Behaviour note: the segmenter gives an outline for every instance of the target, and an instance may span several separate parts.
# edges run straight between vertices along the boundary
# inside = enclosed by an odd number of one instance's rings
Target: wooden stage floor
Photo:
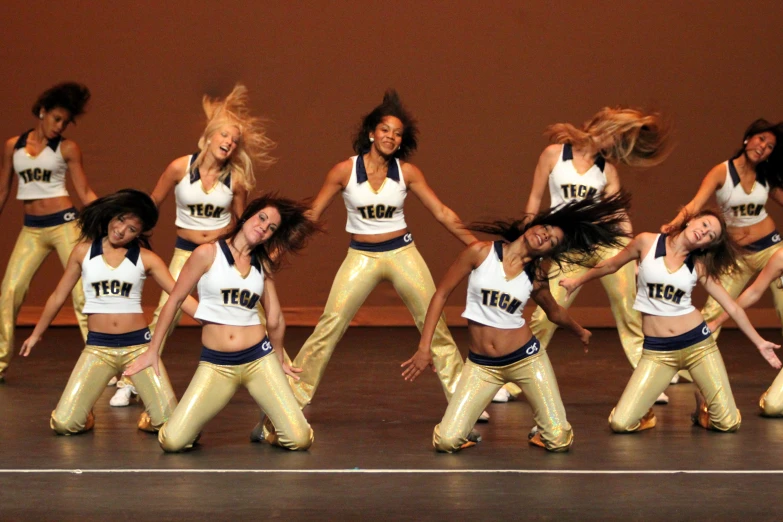
[[[780,520],[783,516],[783,450],[783,421],[758,416],[757,400],[776,375],[737,330],[723,332],[720,344],[744,423],[737,434],[715,434],[690,425],[694,386],[686,383],[668,388],[671,404],[657,407],[658,427],[636,435],[612,435],[606,422],[631,373],[614,330],[595,330],[590,354],[584,355],[577,340],[559,331],[550,352],[569,419],[575,430],[575,442],[569,454],[550,454],[526,443],[533,416],[524,401],[490,406],[491,422],[478,427],[484,439],[479,445],[455,455],[436,454],[431,445],[432,430],[447,406],[435,375],[429,374],[413,384],[402,381],[398,365],[414,351],[419,336],[413,328],[351,328],[337,349],[315,400],[305,411],[315,431],[315,443],[309,451],[298,453],[249,442],[249,434],[259,415],[245,389],[206,427],[197,450],[184,454],[164,455],[154,436],[136,430],[135,423],[142,407],[112,408],[107,404],[115,388],[108,388],[96,406],[96,430],[77,437],[57,437],[48,428],[48,416],[56,404],[82,346],[77,328],[52,328],[30,359],[14,358],[5,384],[0,386],[0,520],[227,520],[231,519],[348,520],[497,520],[501,519],[630,520]],[[176,392],[181,397],[197,365],[200,346],[198,328],[180,328],[166,347],[165,360]],[[312,328],[290,328],[287,334],[288,350],[293,356]],[[452,331],[464,354],[467,330],[456,328]],[[18,329],[17,345],[29,334],[30,328]],[[762,334],[779,341],[779,331],[765,330]]]

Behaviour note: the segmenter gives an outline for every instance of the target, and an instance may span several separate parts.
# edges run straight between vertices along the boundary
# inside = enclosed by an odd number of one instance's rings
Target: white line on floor
[[[783,474],[783,470],[552,470],[530,469],[361,469],[352,469],[191,469],[0,469],[0,474],[108,474],[112,473],[127,474],[278,474],[493,474],[546,475],[667,475],[682,474],[705,475],[778,475]]]

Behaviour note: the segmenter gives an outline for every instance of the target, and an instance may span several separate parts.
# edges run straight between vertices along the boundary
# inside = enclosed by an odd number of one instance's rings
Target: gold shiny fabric
[[[451,399],[441,422],[435,427],[433,435],[433,446],[440,452],[457,452],[468,440],[468,436],[482,412],[491,401],[496,392],[507,382],[512,382],[518,385],[533,410],[533,416],[546,449],[550,451],[567,451],[573,441],[573,430],[567,420],[564,407],[552,366],[546,352],[542,350],[537,354],[506,366],[499,367],[479,365],[470,360],[466,361],[455,393]]]
[[[783,247],[783,243],[779,243],[761,251],[742,256],[739,265],[739,269],[724,275],[720,278],[720,282],[732,298],[736,300],[751,278],[761,271],[775,252]],[[701,312],[706,322],[709,322],[717,318],[723,311],[722,307],[710,296]],[[777,278],[770,286],[775,308],[779,319],[783,325],[783,289],[777,287]],[[717,339],[721,330],[719,327],[712,335]]]
[[[95,403],[104,391],[111,377],[121,372],[149,348],[147,344],[119,348],[111,347],[86,345],[72,373],[56,408],[51,415],[50,426],[57,434],[66,435],[80,433],[91,427],[90,414]],[[160,376],[156,376],[152,368],[148,368],[130,378],[145,406],[145,410],[139,423],[139,428],[153,432],[157,431],[167,420],[177,403],[176,398],[168,377],[165,366],[160,362]]]
[[[762,415],[770,417],[783,417],[783,370],[777,376],[770,387],[762,396],[759,404]]]
[[[276,435],[267,440],[289,450],[307,450],[313,442],[313,433],[291,391],[276,354],[270,354],[254,361],[239,365],[218,365],[201,360],[187,390],[168,421],[159,433],[159,441],[165,452],[176,452],[191,448],[199,436],[203,426],[222,410],[241,385],[245,386],[258,405],[276,428]]]
[[[19,310],[26,297],[32,279],[49,253],[55,250],[64,267],[78,239],[79,230],[75,221],[51,227],[23,227],[19,235],[9,260],[0,290],[0,376],[2,376],[8,366],[14,351],[14,330]],[[79,280],[72,291],[73,305],[82,335],[85,341],[88,333],[87,318],[81,311],[85,303],[81,280]]]
[[[344,334],[350,322],[371,291],[382,281],[390,281],[414,318],[417,328],[421,331],[430,301],[435,291],[433,279],[423,259],[413,243],[395,250],[386,252],[368,252],[349,248],[347,256],[335,277],[326,306],[313,333],[303,345],[292,364],[302,369],[299,382],[289,379],[299,404],[304,407],[313,397],[336,345]],[[454,392],[463,366],[462,358],[442,316],[437,325],[433,338],[431,351],[437,374],[448,400]]]
[[[687,348],[671,351],[644,350],[640,361],[615,408],[609,418],[610,425],[613,431],[620,433],[632,432],[654,426],[654,417],[650,418],[646,424],[641,422],[653,405],[657,397],[665,390],[674,374],[681,369],[687,369],[705,399],[709,416],[708,429],[725,432],[733,432],[740,428],[741,416],[734,400],[725,366],[717,346],[713,338],[708,338]]]

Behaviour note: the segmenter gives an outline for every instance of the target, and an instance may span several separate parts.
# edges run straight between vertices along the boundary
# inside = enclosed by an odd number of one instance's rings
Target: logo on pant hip
[[[412,234],[410,233],[408,233],[404,235],[403,239],[405,243],[409,243],[412,242]]]
[[[773,243],[777,243],[781,241],[781,236],[778,232],[771,237]]]
[[[711,334],[711,332],[708,326],[705,325],[702,329],[702,334],[706,336]]]
[[[267,352],[271,350],[272,348],[271,342],[268,340],[264,340],[262,343],[262,350],[265,352]]]
[[[144,334],[144,337],[146,341],[150,341],[151,339],[151,333],[150,331],[146,331]]]
[[[538,342],[534,342],[531,346],[526,349],[526,355],[530,355],[534,354],[539,351],[539,346]]]
[[[68,212],[63,215],[63,218],[66,223],[67,222],[74,221],[72,220],[76,219],[76,213],[74,212]]]

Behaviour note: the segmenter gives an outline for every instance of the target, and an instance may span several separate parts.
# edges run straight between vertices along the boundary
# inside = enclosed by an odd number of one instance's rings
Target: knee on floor
[[[158,434],[158,440],[160,445],[164,452],[171,453],[180,452],[192,448],[194,441],[188,440],[181,436],[170,436],[167,432],[165,424],[160,430]]]
[[[437,425],[433,433],[433,445],[436,450],[440,452],[452,453],[458,451],[463,444],[467,441],[466,437],[462,436],[458,433],[450,432],[441,433],[440,425]]]
[[[50,426],[53,431],[59,435],[72,435],[82,433],[93,428],[94,424],[94,416],[92,412],[89,413],[86,419],[82,422],[72,417],[66,418],[59,416],[55,410],[50,417]]]
[[[766,392],[761,398],[759,404],[760,409],[763,416],[774,417],[779,417],[783,416],[783,403],[779,400],[771,400]]]

